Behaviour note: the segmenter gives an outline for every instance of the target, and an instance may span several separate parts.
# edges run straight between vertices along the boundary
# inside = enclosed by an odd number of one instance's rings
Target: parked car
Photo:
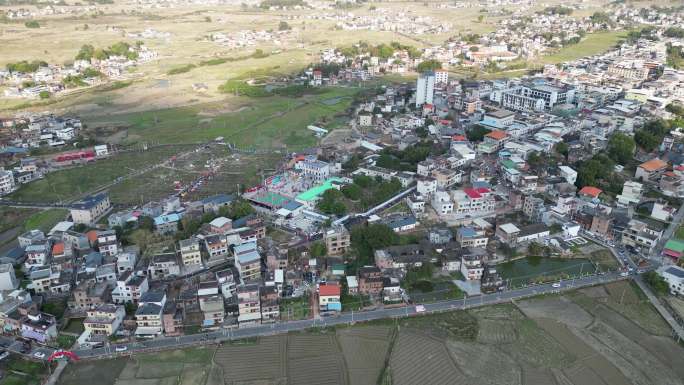
[[[426,310],[424,305],[416,305],[415,309],[417,313],[424,313]]]
[[[3,353],[0,353],[0,361],[8,357],[10,353],[8,351],[4,350],[4,351],[1,352]]]

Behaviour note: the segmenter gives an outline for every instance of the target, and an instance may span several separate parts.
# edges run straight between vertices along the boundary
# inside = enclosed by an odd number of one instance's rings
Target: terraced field
[[[456,380],[463,377],[462,373],[458,371],[443,342],[413,330],[401,330],[398,335],[392,353],[390,361],[390,369],[393,385],[404,385],[423,384],[428,385],[457,384]]]
[[[263,338],[254,344],[227,344],[218,348],[213,361],[223,369],[224,381],[226,385],[258,380],[266,381],[273,384],[286,384],[286,359],[287,337],[282,335],[277,337]]]
[[[600,287],[582,289],[562,295],[546,295],[513,303],[455,312],[393,320],[382,320],[366,324],[268,337],[222,345],[216,348],[181,350],[97,363],[97,367],[88,362],[69,365],[61,380],[61,385],[90,385],[94,383],[116,385],[306,385],[311,384],[370,385],[374,384],[537,385],[684,385],[684,349],[664,333],[661,321],[637,289],[627,281]]]

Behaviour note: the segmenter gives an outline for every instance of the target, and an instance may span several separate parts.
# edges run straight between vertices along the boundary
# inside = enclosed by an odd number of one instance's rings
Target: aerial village
[[[578,274],[602,274],[619,269],[625,276],[654,265],[673,293],[684,294],[683,239],[678,239],[669,224],[681,222],[684,193],[684,70],[672,68],[672,55],[682,55],[682,45],[669,36],[673,29],[655,28],[605,53],[556,66],[550,65],[533,75],[501,80],[451,80],[449,65],[505,65],[506,60],[540,50],[548,42],[528,40],[532,34],[509,35],[522,41],[515,50],[510,44],[496,45],[485,36],[428,50],[426,60],[398,45],[387,50],[360,45],[353,50],[330,49],[321,53],[320,62],[296,78],[315,88],[360,81],[395,72],[420,71],[417,81],[385,85],[356,106],[348,124],[352,134],[333,144],[286,155],[275,172],[240,192],[190,200],[180,194],[126,208],[112,206],[106,190],[69,204],[69,215],[48,232],[33,229],[17,237],[17,247],[0,257],[0,324],[6,333],[48,344],[57,338],[59,324],[66,318],[81,318],[84,328],[76,342],[80,348],[99,347],[108,341],[173,336],[310,318],[321,319],[349,311],[399,307],[506,291],[515,287],[567,280]],[[42,115],[17,117],[3,121],[4,139],[0,157],[9,167],[0,172],[0,194],[6,194],[54,170],[108,157],[113,147],[101,144],[38,160],[27,149],[73,141],[78,135],[80,120]],[[581,260],[577,272],[550,270],[517,280],[506,278],[505,271],[523,255],[563,261]],[[155,238],[131,242],[125,235],[138,228],[149,230]],[[626,262],[614,265],[596,257],[606,252]],[[55,300],[68,304],[58,315],[47,311]],[[327,129],[310,125],[311,135],[326,136]],[[422,71],[421,63],[432,61],[442,64]],[[649,14],[632,16],[648,21]]]

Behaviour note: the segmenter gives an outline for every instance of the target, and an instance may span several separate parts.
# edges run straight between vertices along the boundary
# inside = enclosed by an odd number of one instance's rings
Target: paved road
[[[109,356],[162,349],[219,342],[236,339],[261,336],[266,336],[302,330],[315,327],[323,327],[382,319],[389,319],[420,315],[416,311],[414,306],[397,308],[383,309],[352,313],[346,313],[336,316],[276,323],[232,330],[227,329],[201,334],[188,335],[177,337],[160,337],[144,342],[137,342],[88,350],[78,350],[74,352],[82,358],[103,358]],[[449,300],[425,305],[425,313],[436,313],[509,302],[515,300],[547,293],[553,293],[610,282],[626,278],[616,272],[603,275],[591,275],[563,282],[557,287],[551,284],[537,285],[503,292],[456,300]],[[125,347],[125,351],[116,352],[117,347],[121,350]]]

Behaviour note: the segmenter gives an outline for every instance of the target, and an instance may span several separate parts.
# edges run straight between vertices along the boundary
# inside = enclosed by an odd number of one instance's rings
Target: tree
[[[278,29],[280,31],[286,31],[291,29],[290,25],[286,22],[284,21],[280,21]]]
[[[675,27],[669,27],[671,28],[666,29],[664,33],[664,36],[672,38],[684,38],[684,30],[683,28]]]
[[[430,59],[432,60],[427,60],[422,62],[416,66],[416,71],[418,72],[433,71],[437,69],[441,69],[443,64],[439,61]]]
[[[50,97],[50,92],[48,91],[40,91],[39,94],[40,99],[49,99]]]
[[[608,143],[607,150],[609,157],[619,164],[626,165],[632,158],[634,154],[636,144],[634,138],[619,132],[612,135]]]
[[[351,244],[357,254],[359,267],[371,263],[375,250],[384,248],[390,246],[399,244],[400,238],[391,228],[383,224],[371,224],[367,226],[357,226],[351,229]]]
[[[540,244],[536,242],[531,242],[528,246],[527,251],[530,256],[541,256],[543,253],[543,246]]]
[[[25,27],[30,28],[40,28],[40,25],[38,21],[32,20],[30,21],[25,22]]]
[[[343,193],[338,190],[334,189],[329,189],[322,194],[320,199],[317,204],[317,209],[324,213],[329,214],[333,214],[339,216],[344,215],[347,210],[345,204],[339,200],[343,197]]]
[[[564,142],[560,142],[555,145],[555,151],[559,154],[561,155],[567,160],[569,153],[569,147],[567,143]]]
[[[346,185],[341,188],[341,190],[345,197],[348,199],[356,201],[360,199],[362,195],[363,191],[361,187],[355,183],[351,183],[353,184]]]
[[[242,199],[237,199],[230,203],[227,210],[225,214],[222,214],[233,220],[235,220],[249,215],[255,213],[254,208],[246,200]]]
[[[95,50],[95,49],[92,45],[86,44],[81,47],[78,53],[75,58],[77,60],[89,60],[93,57]]]
[[[327,253],[327,249],[325,243],[318,241],[319,242],[315,242],[310,245],[310,252],[312,256],[317,258],[325,256]]]
[[[643,275],[645,280],[649,285],[657,294],[662,295],[666,295],[669,291],[669,287],[667,283],[664,278],[654,271],[649,271]]]
[[[153,231],[154,229],[154,221],[151,217],[147,216],[140,216],[138,220],[139,226],[139,228],[144,230]]]
[[[154,242],[155,237],[151,231],[144,229],[138,229],[131,234],[131,239],[132,243],[138,246],[143,253],[146,250],[147,246]]]
[[[652,152],[661,142],[656,136],[645,130],[638,130],[634,136],[635,142],[644,150],[648,152]]]
[[[684,106],[677,104],[671,103],[666,106],[666,111],[667,111],[675,115],[677,115],[681,117],[684,117]]]
[[[466,132],[467,139],[472,142],[475,142],[482,141],[485,135],[491,132],[492,131],[480,125],[475,125]]]

